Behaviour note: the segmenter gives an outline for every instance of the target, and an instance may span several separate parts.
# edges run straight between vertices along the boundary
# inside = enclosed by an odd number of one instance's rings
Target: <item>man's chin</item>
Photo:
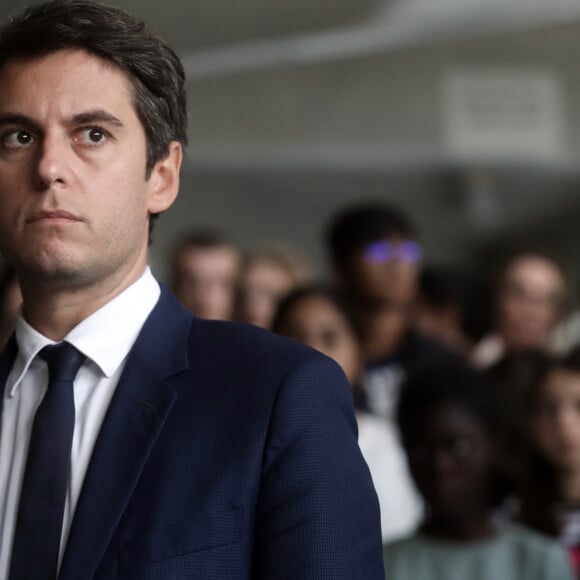
[[[16,266],[17,273],[24,283],[29,278],[39,285],[54,285],[65,284],[69,286],[75,282],[79,283],[87,278],[86,269],[82,268],[79,264],[69,259],[66,260],[62,259],[58,260],[54,258],[50,260],[40,260],[29,262]]]

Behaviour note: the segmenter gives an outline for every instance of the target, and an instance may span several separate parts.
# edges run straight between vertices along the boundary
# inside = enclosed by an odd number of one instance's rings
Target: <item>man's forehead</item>
[[[17,78],[30,72],[41,71],[47,67],[54,71],[61,69],[66,71],[68,75],[74,74],[86,76],[88,69],[98,69],[104,72],[111,71],[124,78],[128,85],[133,85],[128,74],[113,62],[99,55],[78,47],[64,48],[33,56],[16,56],[8,59],[0,64],[0,76],[4,76],[6,82],[13,81]]]
[[[17,108],[15,112],[28,104],[49,101],[54,98],[62,101],[63,107],[70,107],[69,114],[76,114],[83,112],[77,107],[93,109],[105,108],[103,103],[119,105],[127,103],[134,109],[134,93],[132,85],[126,73],[109,61],[82,49],[63,49],[35,57],[10,59],[0,69],[0,84],[4,90],[0,96],[0,110],[6,107],[12,109]]]

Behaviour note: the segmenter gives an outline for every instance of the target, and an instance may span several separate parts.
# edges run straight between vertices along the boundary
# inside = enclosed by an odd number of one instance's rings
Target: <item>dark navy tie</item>
[[[75,419],[73,380],[86,357],[69,343],[63,342],[58,344],[45,347],[39,354],[48,364],[49,381],[47,391],[35,415],[22,487],[15,531],[9,580],[55,580],[57,576],[58,560],[65,503],[70,473],[71,450]]]

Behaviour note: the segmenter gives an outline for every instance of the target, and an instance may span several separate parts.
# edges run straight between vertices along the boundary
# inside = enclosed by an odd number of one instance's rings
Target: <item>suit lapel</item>
[[[93,576],[130,498],[149,455],[177,397],[177,391],[170,379],[187,368],[187,337],[192,320],[190,315],[180,306],[164,287],[160,299],[144,326],[130,354],[105,418],[94,449],[73,520],[60,571],[59,580],[82,580]]]

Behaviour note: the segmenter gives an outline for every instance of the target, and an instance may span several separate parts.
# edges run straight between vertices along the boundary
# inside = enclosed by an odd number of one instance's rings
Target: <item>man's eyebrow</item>
[[[120,119],[108,112],[102,109],[97,109],[73,115],[68,124],[74,124],[106,123],[119,127],[124,126]],[[16,125],[36,130],[40,130],[40,125],[28,116],[16,113],[9,113],[0,113],[0,126],[5,125]]]
[[[88,111],[74,115],[71,120],[71,124],[105,123],[120,127],[124,126],[120,119],[103,109],[97,109]]]
[[[7,125],[16,125],[21,126],[32,129],[37,130],[39,129],[39,125],[30,118],[24,115],[15,113],[0,113],[0,126]]]

